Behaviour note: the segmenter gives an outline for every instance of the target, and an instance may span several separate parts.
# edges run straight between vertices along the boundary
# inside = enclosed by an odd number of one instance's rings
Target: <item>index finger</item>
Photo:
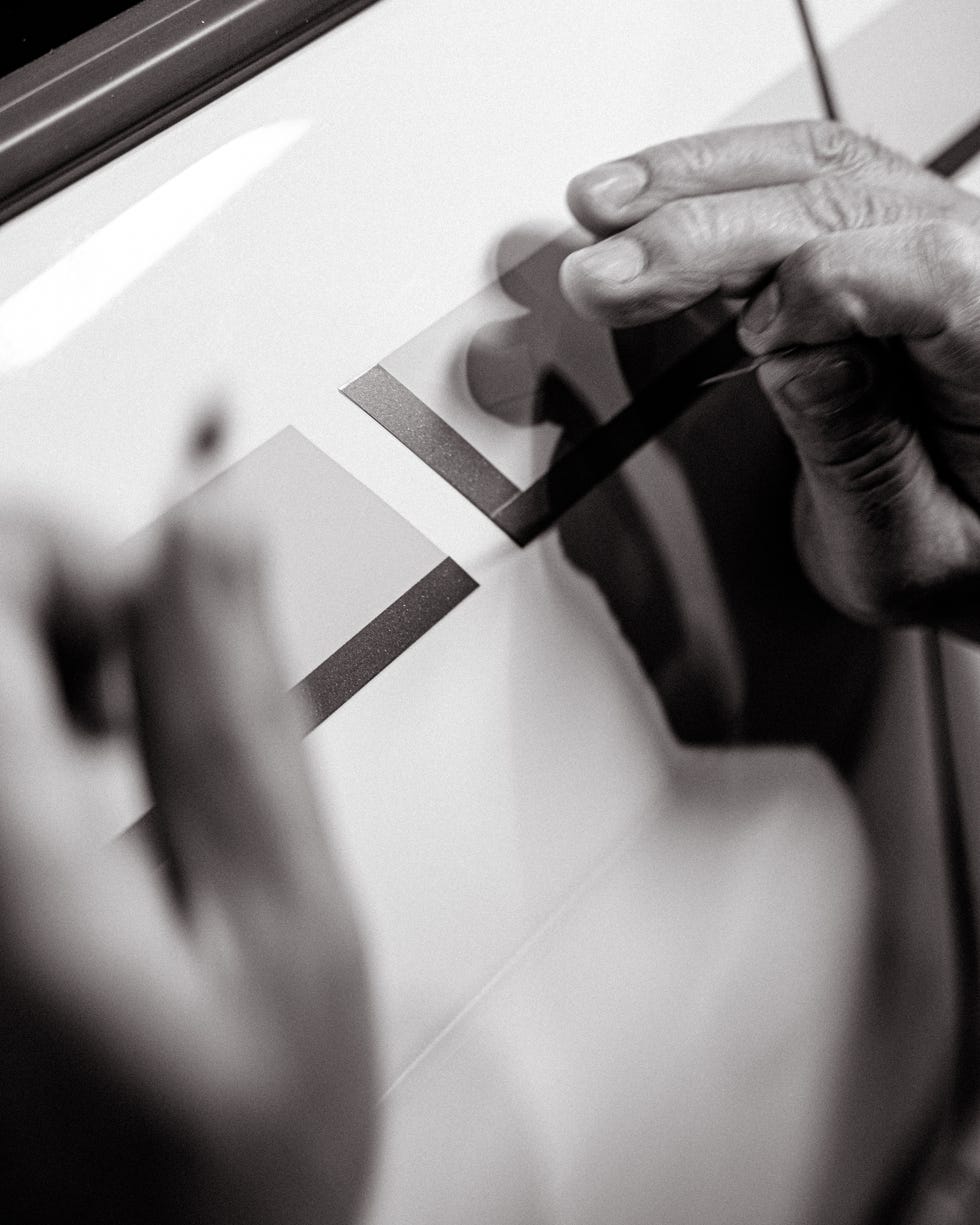
[[[568,189],[568,205],[578,221],[593,233],[607,233],[629,226],[665,203],[684,198],[791,184],[829,173],[840,173],[879,161],[891,171],[911,172],[917,168],[870,139],[857,134],[836,121],[816,120],[739,127],[671,140],[589,170],[573,178]]]
[[[145,760],[156,804],[155,815],[175,856],[179,885],[186,896],[222,897],[234,906],[252,897],[254,885],[293,888],[313,875],[323,880],[329,855],[301,749],[299,726],[279,673],[276,643],[266,616],[264,574],[257,541],[238,525],[209,514],[186,511],[169,516],[155,567],[134,608],[132,631],[134,674]]]

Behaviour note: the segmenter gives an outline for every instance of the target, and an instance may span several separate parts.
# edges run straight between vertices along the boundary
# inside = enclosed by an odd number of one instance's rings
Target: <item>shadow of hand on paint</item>
[[[674,733],[687,744],[789,743],[818,745],[845,773],[859,748],[879,669],[880,635],[842,619],[813,592],[798,566],[791,535],[791,501],[797,474],[796,459],[753,379],[738,379],[703,392],[659,436],[558,518],[560,546],[571,564],[595,583],[661,701]],[[560,293],[557,269],[576,241],[572,235],[550,240],[529,228],[507,234],[495,253],[500,286],[524,314],[481,329],[470,341],[465,363],[469,390],[483,409],[519,428],[549,422],[560,430],[552,464],[640,394],[655,394],[658,377],[730,318],[732,309],[714,298],[664,323],[612,333],[575,315]]]

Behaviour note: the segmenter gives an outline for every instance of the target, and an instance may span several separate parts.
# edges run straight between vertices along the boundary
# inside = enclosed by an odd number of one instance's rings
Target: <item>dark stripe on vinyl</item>
[[[341,390],[424,462],[488,516],[519,493],[519,489],[450,425],[385,369],[379,364]]]
[[[745,357],[736,337],[736,323],[731,321],[684,356],[635,397],[632,403],[553,464],[550,470],[493,516],[494,522],[521,545],[526,545],[621,465],[643,445],[666,428],[702,394],[700,385],[704,379],[727,369]]]
[[[971,127],[928,163],[929,168],[938,173],[947,177],[956,173],[980,153],[980,119],[971,126]]]
[[[303,711],[303,734],[311,732],[430,629],[479,585],[451,559],[447,558],[436,567],[303,679],[291,691],[301,699]]]

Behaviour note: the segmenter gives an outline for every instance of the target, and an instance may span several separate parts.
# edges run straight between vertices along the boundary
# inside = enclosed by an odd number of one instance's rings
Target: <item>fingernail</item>
[[[792,406],[802,408],[815,403],[825,403],[866,390],[870,387],[872,379],[870,365],[861,358],[848,356],[825,362],[796,376],[783,386],[782,393]]]
[[[577,178],[576,183],[582,192],[595,199],[614,208],[620,208],[633,201],[646,185],[647,177],[642,168],[634,162],[626,161],[616,161],[596,168]]]
[[[778,285],[773,281],[751,302],[743,314],[741,322],[742,329],[747,332],[755,334],[761,333],[768,329],[774,321],[779,311],[780,305],[780,294]]]
[[[642,247],[633,238],[617,237],[600,243],[573,256],[580,268],[592,279],[620,284],[634,280],[646,267],[646,256]]]

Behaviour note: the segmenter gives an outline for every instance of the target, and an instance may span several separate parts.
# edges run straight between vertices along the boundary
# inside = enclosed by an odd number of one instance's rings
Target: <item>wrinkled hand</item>
[[[350,901],[326,842],[264,621],[256,550],[199,520],[175,519],[143,575],[111,574],[100,554],[41,521],[8,518],[0,523],[0,1114],[4,1135],[0,1185],[5,1219],[20,1222],[217,1222],[333,1225],[352,1220],[369,1163],[373,1077],[365,974]],[[122,659],[132,681],[139,744],[155,800],[154,831],[169,849],[173,872],[162,871],[147,839],[126,836],[105,849],[94,845],[90,819],[104,801],[93,765],[107,737],[95,699],[112,660]]]
[[[582,313],[617,327],[661,319],[715,293],[748,300],[739,324],[740,340],[751,355],[776,354],[760,368],[760,381],[798,450],[803,471],[795,511],[800,558],[817,587],[844,612],[864,621],[928,623],[980,636],[980,201],[930,172],[832,122],[802,122],[719,132],[670,142],[586,172],[570,184],[569,207],[599,241],[566,259],[561,275],[566,295]]]

